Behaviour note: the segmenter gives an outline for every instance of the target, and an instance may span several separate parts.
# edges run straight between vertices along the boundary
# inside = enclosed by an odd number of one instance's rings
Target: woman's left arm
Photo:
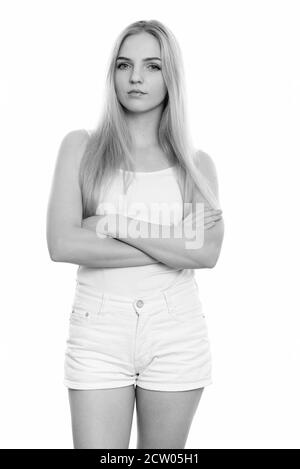
[[[203,231],[203,237],[199,236],[197,240],[191,241],[185,236],[185,232],[181,225],[171,226],[153,224],[149,222],[128,217],[119,214],[117,215],[108,215],[108,220],[112,217],[108,224],[112,223],[113,229],[107,230],[107,234],[133,246],[143,251],[152,257],[165,264],[171,267],[176,268],[196,269],[201,268],[210,268],[214,267],[218,259],[221,247],[224,226],[222,218],[216,221],[213,227]]]
[[[191,247],[191,241],[185,235],[185,231],[182,224],[169,226],[150,223],[146,221],[136,219],[119,214],[115,215],[111,215],[112,220],[108,214],[108,223],[112,223],[113,228],[107,234],[140,249],[159,261],[174,268],[211,268],[215,266],[219,257],[223,240],[224,232],[224,224],[222,216],[217,220],[211,228],[196,231],[196,241],[192,241],[193,247]],[[211,157],[207,154],[201,151],[200,156],[196,162],[197,166],[208,180],[217,199],[219,202],[218,183],[216,169]]]

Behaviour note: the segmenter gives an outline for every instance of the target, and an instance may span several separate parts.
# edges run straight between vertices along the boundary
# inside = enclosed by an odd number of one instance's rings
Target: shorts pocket
[[[96,308],[86,307],[79,304],[73,304],[69,319],[70,324],[77,325],[85,325],[96,323],[100,321],[104,316],[103,312],[103,308],[101,307],[98,308],[98,311],[94,309]]]
[[[203,312],[203,308],[202,303],[197,293],[196,292],[188,295],[180,295],[172,297],[168,304],[169,315],[172,320],[182,323],[199,321],[205,322],[205,315]]]

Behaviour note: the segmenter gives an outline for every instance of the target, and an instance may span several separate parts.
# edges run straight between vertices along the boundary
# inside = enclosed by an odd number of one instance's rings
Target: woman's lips
[[[133,89],[128,92],[128,93],[139,92],[144,94],[146,93],[139,89]]]
[[[135,92],[131,91],[133,92],[129,92],[128,95],[134,97],[140,97],[145,95],[146,93],[139,92]]]

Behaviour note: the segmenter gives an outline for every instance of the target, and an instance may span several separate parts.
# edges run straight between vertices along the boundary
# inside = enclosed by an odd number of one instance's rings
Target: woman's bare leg
[[[200,388],[186,391],[172,392],[147,390],[136,386],[136,398],[137,426],[138,434],[137,449],[146,448],[166,449],[169,448],[184,448],[193,418],[199,403],[204,388]]]
[[[71,414],[73,441],[74,449],[128,448],[129,444],[135,400],[135,392],[134,385],[130,385],[125,387],[89,390],[84,390],[68,389]]]

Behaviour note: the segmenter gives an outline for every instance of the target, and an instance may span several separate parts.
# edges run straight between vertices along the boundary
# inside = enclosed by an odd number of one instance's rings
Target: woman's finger
[[[184,224],[187,225],[191,224],[193,227],[193,223],[204,223],[204,225],[207,225],[208,223],[215,222],[221,219],[222,217],[221,213],[222,211],[218,209],[217,210],[213,209],[207,209],[204,213],[203,210],[196,210],[196,212],[193,212],[187,215],[184,220]]]
[[[213,223],[214,224],[217,222],[213,220],[210,221],[209,221],[205,223],[204,224],[204,228],[205,228]]]
[[[212,215],[214,216],[209,216],[205,218],[205,222],[204,223],[206,224],[211,222],[215,222],[221,219],[222,217],[218,215]]]
[[[204,209],[205,211],[209,211],[218,212],[222,213],[222,209],[216,209],[209,207],[206,206]]]
[[[210,222],[212,223],[209,223],[204,226],[204,230],[206,230],[212,228],[214,225],[215,227],[215,222]]]

